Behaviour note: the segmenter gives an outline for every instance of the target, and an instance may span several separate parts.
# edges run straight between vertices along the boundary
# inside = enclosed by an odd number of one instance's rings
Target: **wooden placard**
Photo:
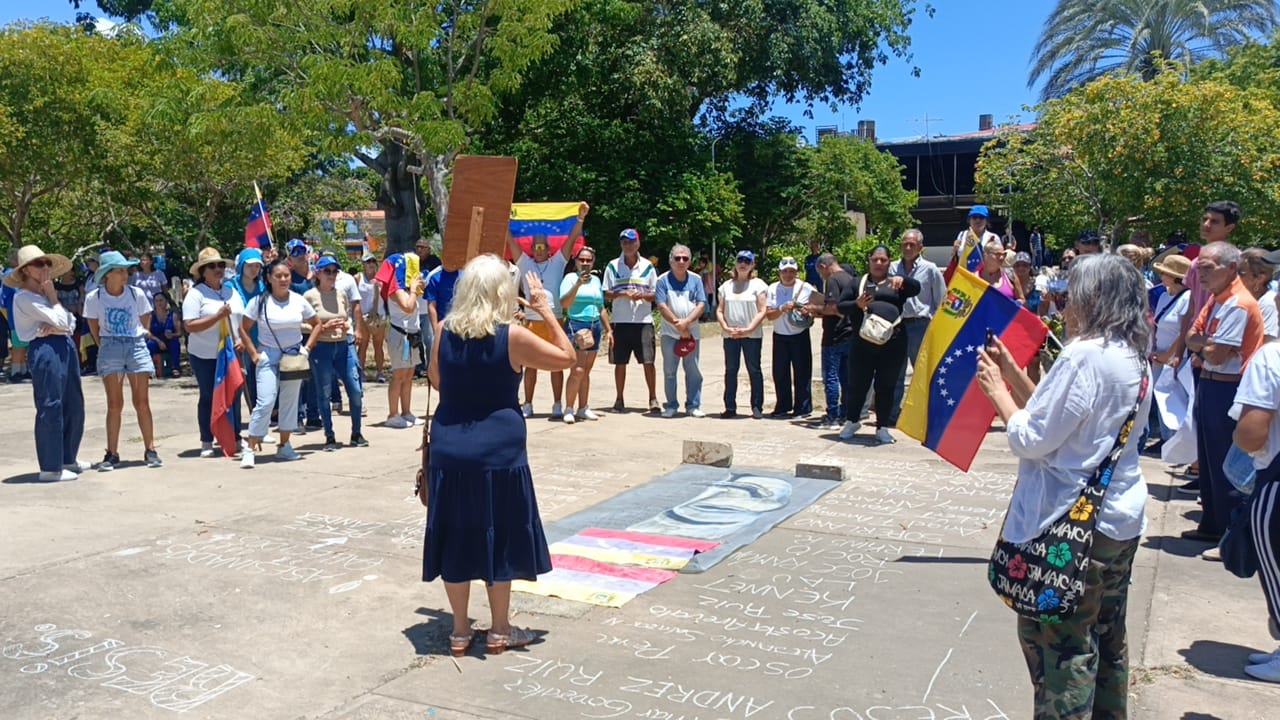
[[[518,167],[517,158],[509,157],[463,155],[455,159],[448,215],[443,241],[442,262],[446,270],[461,269],[472,257],[486,253],[503,254],[506,246],[506,237]]]

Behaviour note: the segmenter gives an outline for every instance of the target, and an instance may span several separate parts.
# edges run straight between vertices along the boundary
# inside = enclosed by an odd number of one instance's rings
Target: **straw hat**
[[[1155,271],[1173,276],[1179,279],[1184,279],[1191,266],[1191,260],[1182,255],[1174,254],[1166,257],[1161,261],[1154,262],[1152,266]]]
[[[11,288],[20,288],[22,281],[22,276],[17,272],[27,265],[42,258],[46,258],[52,262],[52,268],[51,277],[55,278],[59,277],[72,269],[72,262],[66,257],[59,254],[47,254],[35,245],[26,245],[19,249],[15,269],[5,277],[3,284]]]
[[[211,247],[206,247],[199,252],[197,260],[190,268],[190,274],[195,278],[199,278],[203,266],[212,263],[221,262],[229,264],[229,261],[221,257],[219,251]]]

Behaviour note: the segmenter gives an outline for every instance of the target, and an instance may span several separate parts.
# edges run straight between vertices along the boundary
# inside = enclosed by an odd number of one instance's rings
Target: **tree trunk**
[[[436,218],[437,229],[443,239],[447,218],[450,194],[447,182],[451,174],[451,165],[456,153],[451,152],[445,155],[432,155],[424,165],[424,171],[428,180],[431,204]],[[436,250],[443,251],[442,246]]]
[[[382,182],[377,201],[378,207],[385,212],[387,243],[386,254],[412,252],[417,240],[421,235],[420,210],[423,204],[420,176],[409,171],[415,158],[400,145],[392,141],[385,141],[380,154],[371,166],[381,174]]]

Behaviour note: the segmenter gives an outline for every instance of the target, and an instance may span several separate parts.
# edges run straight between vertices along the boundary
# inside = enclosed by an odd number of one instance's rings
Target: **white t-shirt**
[[[315,310],[298,294],[291,291],[285,302],[278,301],[269,291],[252,299],[245,310],[245,315],[259,324],[258,338],[260,347],[287,350],[303,343],[302,327],[305,321],[315,317]]]
[[[1169,293],[1163,294],[1157,302],[1155,313],[1156,323],[1154,337],[1154,351],[1160,353],[1167,351],[1177,338],[1181,331],[1183,318],[1190,308],[1191,290],[1185,290],[1177,297]]]
[[[1269,290],[1258,299],[1259,308],[1263,318],[1264,336],[1271,338],[1280,338],[1280,315],[1276,306],[1277,292],[1273,290]]]
[[[405,313],[393,297],[392,297],[387,300],[388,316],[389,323],[396,328],[403,330],[407,333],[416,333],[420,331],[422,314],[426,313],[425,299],[418,299],[419,305],[415,307],[415,312]]]
[[[361,312],[367,315],[371,314],[375,317],[385,317],[384,307],[377,295],[377,286],[373,279],[366,279],[362,272],[356,278],[358,292],[360,296]]]
[[[772,310],[776,310],[782,306],[792,302],[799,306],[804,306],[810,304],[810,297],[816,290],[806,282],[797,279],[795,283],[790,287],[783,285],[780,281],[772,284],[768,287],[767,307]],[[774,330],[776,334],[787,336],[796,335],[809,330],[811,323],[800,327],[793,323],[790,317],[790,313],[784,313],[774,321]]]
[[[546,261],[540,263],[536,261],[529,255],[522,254],[517,262],[517,266],[522,290],[526,298],[529,298],[529,289],[526,276],[531,272],[539,277],[543,285],[545,295],[558,318],[562,311],[559,306],[559,290],[562,283],[567,265],[567,260],[562,253],[555,253],[550,255]],[[530,309],[526,309],[526,318],[531,321],[542,320],[541,316]]]
[[[1239,421],[1245,405],[1275,412],[1280,410],[1280,342],[1272,341],[1265,344],[1255,352],[1244,372],[1234,397],[1234,402],[1228,414],[1232,419]],[[1269,426],[1267,441],[1263,448],[1251,454],[1256,470],[1266,469],[1280,452],[1280,415],[1273,417]]]
[[[221,289],[216,291],[203,282],[192,288],[183,299],[181,311],[183,323],[218,314],[224,304],[232,304],[233,314],[230,319],[232,328],[239,329],[243,316],[235,312],[240,304],[231,302],[237,293],[225,283]],[[216,359],[221,336],[221,323],[217,323],[199,332],[189,332],[187,345],[189,354],[202,359]]]
[[[757,313],[759,295],[768,295],[768,286],[760,278],[752,278],[745,283],[739,284],[732,280],[724,282],[719,288],[718,295],[723,306],[726,323],[732,328],[744,328],[750,325]],[[749,337],[758,339],[763,337],[763,322]],[[741,291],[735,291],[735,286],[740,287]]]
[[[104,337],[123,337],[128,338],[145,337],[147,329],[142,322],[142,317],[152,312],[152,303],[145,293],[134,286],[126,285],[121,295],[112,297],[103,285],[89,293],[85,299],[83,317],[87,319],[97,319],[99,323],[99,334]]]
[[[636,289],[646,292],[656,292],[657,282],[657,274],[652,264],[642,256],[638,256],[634,267],[626,265],[625,256],[620,256],[607,264],[603,279],[603,284],[606,292],[617,292]],[[653,304],[647,300],[633,300],[629,297],[621,296],[612,300],[610,317],[613,324],[642,323],[652,323]]]

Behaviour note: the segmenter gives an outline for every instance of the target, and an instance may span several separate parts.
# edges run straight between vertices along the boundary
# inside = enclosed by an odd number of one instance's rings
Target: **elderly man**
[[[568,262],[573,256],[576,243],[582,232],[583,221],[590,210],[588,204],[584,202],[580,205],[577,221],[558,253],[552,254],[547,236],[543,235],[534,236],[532,240],[532,256],[526,255],[518,242],[508,234],[508,244],[512,257],[516,259],[516,266],[523,295],[532,302],[527,277],[529,273],[535,274],[541,281],[545,293],[549,296],[550,306],[558,314],[561,310],[559,292]],[[551,329],[532,308],[526,308],[527,327],[536,335],[548,342],[553,342]],[[528,418],[533,416],[532,402],[537,380],[537,371],[526,367],[524,378],[525,402],[523,408],[524,417]],[[550,372],[553,395],[552,417],[559,418],[562,414],[562,399],[564,376],[562,371]],[[546,321],[559,323],[561,319],[557,316]]]
[[[923,248],[923,233],[918,229],[909,229],[902,235],[901,242],[902,259],[890,265],[889,275],[913,278],[919,282],[921,289],[919,294],[906,300],[903,306],[902,323],[907,340],[907,359],[913,368],[928,326],[946,296],[946,282],[941,271],[935,264],[921,256]],[[893,407],[896,416],[900,409],[904,394],[906,364],[903,365],[896,384]]]
[[[687,414],[691,417],[700,418],[706,416],[700,408],[702,380],[699,364],[700,338],[699,322],[706,305],[706,294],[701,278],[695,273],[688,270],[691,260],[691,250],[685,245],[677,244],[670,250],[669,259],[671,270],[659,276],[655,291],[656,306],[663,318],[661,345],[663,358],[666,401],[662,417],[673,418],[679,407],[677,392],[677,369],[682,364],[685,376]]]
[[[827,253],[817,257],[816,266],[823,290],[821,296],[815,293],[812,297],[811,314],[822,317],[821,366],[826,404],[826,410],[819,429],[841,429],[845,420],[844,403],[848,400],[850,342],[856,330],[849,318],[839,312],[837,301],[854,280],[853,269],[840,265],[834,255]]]
[[[1196,390],[1195,407],[1198,459],[1201,474],[1200,495],[1204,509],[1198,528],[1182,533],[1183,538],[1217,543],[1225,531],[1232,512],[1245,498],[1226,479],[1222,466],[1231,444],[1236,422],[1229,414],[1244,367],[1264,341],[1264,322],[1256,300],[1239,278],[1241,254],[1238,248],[1226,242],[1213,242],[1203,248],[1196,260],[1200,285],[1211,294],[1210,300],[1200,311],[1186,336],[1186,346],[1203,364]],[[1216,548],[1211,548],[1203,555],[1207,559],[1219,559]]]
[[[622,231],[619,237],[622,255],[607,264],[602,283],[606,302],[611,302],[610,316],[614,333],[614,341],[609,351],[615,374],[616,401],[613,407],[615,412],[625,412],[624,394],[627,362],[633,357],[642,362],[649,395],[648,409],[652,414],[663,411],[656,397],[655,340],[652,316],[653,304],[656,299],[657,275],[652,263],[639,254],[640,236],[637,230],[629,228]]]

